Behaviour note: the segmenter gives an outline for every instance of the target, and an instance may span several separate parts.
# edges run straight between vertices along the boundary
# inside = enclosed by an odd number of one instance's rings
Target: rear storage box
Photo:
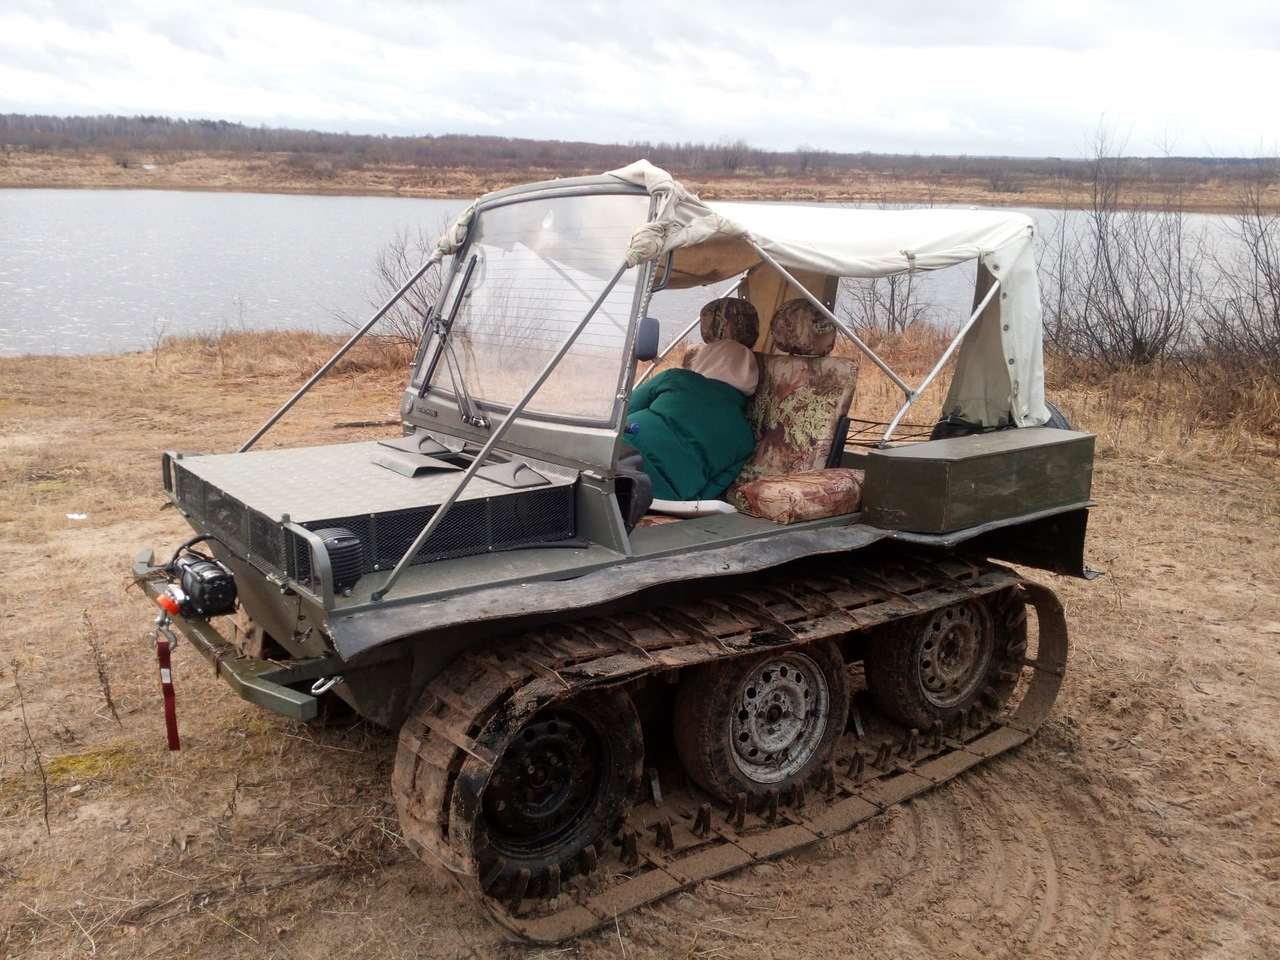
[[[1091,434],[1048,428],[1023,428],[934,441],[874,451],[867,456],[863,504],[863,521],[884,529],[941,534],[1053,508],[1082,504],[1090,498],[1094,438]]]

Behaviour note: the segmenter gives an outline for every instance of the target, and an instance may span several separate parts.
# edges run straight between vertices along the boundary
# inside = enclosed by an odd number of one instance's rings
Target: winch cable
[[[212,559],[199,551],[190,550],[196,544],[208,541],[223,543],[220,537],[212,534],[204,534],[193,537],[179,545],[175,550],[169,562],[163,569],[168,573],[172,574],[175,564],[184,551],[189,551],[207,559]]]

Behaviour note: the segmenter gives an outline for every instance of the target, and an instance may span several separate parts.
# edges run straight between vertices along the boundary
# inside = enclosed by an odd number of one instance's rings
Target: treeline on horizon
[[[349,134],[257,126],[223,120],[189,120],[155,116],[53,116],[0,114],[0,147],[52,151],[94,149],[109,152],[209,151],[281,153],[322,157],[351,168],[369,165],[470,168],[498,172],[538,168],[564,175],[615,168],[642,157],[673,172],[708,176],[746,174],[761,176],[832,177],[854,172],[920,176],[985,177],[1015,193],[1019,179],[1090,180],[1097,158],[1080,158],[854,153],[840,153],[803,145],[789,152],[758,149],[742,139],[705,143],[636,142],[613,144],[456,134],[405,136]],[[1122,176],[1187,185],[1211,180],[1273,182],[1279,179],[1274,158],[1162,157],[1110,157]]]

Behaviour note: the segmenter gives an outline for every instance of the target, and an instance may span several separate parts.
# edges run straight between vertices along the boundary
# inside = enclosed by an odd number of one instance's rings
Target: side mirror
[[[641,361],[652,361],[657,355],[659,351],[660,323],[655,317],[645,316],[640,321],[638,326],[635,344],[635,354],[637,359]]]

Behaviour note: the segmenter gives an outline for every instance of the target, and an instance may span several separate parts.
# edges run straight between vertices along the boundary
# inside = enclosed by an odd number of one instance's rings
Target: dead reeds
[[[345,340],[342,336],[303,330],[226,329],[193,335],[166,337],[153,352],[157,370],[216,376],[222,379],[241,377],[309,376],[329,359]],[[398,340],[370,334],[357,343],[332,371],[336,376],[394,371],[399,376],[407,376],[413,348]]]

